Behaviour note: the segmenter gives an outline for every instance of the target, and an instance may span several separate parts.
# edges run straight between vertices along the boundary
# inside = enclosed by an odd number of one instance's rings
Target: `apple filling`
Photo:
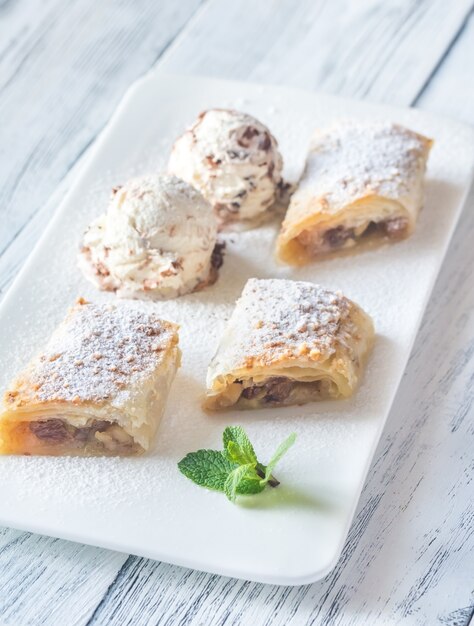
[[[301,245],[315,255],[339,249],[352,247],[360,239],[371,235],[387,237],[391,240],[397,240],[402,239],[408,235],[408,221],[406,217],[397,217],[378,222],[370,221],[358,227],[349,227],[341,225],[324,231],[319,229],[305,230],[300,233],[297,238]]]
[[[242,386],[242,390],[238,399],[237,403],[240,407],[245,408],[268,407],[301,404],[317,400],[329,399],[337,396],[337,389],[333,382],[328,380],[304,381],[299,381],[285,377],[272,377],[258,383],[254,383],[252,379],[237,382]]]
[[[142,449],[126,431],[116,423],[103,420],[90,419],[86,426],[77,427],[58,417],[35,421],[26,421],[13,425],[10,431],[10,442],[13,448],[12,452],[23,454],[95,456],[95,455],[126,456],[135,455],[143,451]]]

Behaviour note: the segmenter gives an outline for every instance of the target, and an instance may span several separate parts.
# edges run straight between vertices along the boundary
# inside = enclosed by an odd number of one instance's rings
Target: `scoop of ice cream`
[[[196,187],[213,206],[220,222],[251,221],[259,221],[275,202],[281,179],[283,163],[276,140],[267,127],[250,115],[231,110],[213,109],[200,114],[197,120],[174,144],[169,162],[169,171]]]
[[[118,296],[159,299],[170,298],[190,292],[214,280],[217,272],[214,251],[216,244],[217,224],[212,208],[199,192],[187,183],[174,176],[166,175],[155,175],[132,179],[123,186],[115,189],[107,212],[91,224],[85,234],[80,259],[80,265],[86,276],[102,289],[116,291]]]

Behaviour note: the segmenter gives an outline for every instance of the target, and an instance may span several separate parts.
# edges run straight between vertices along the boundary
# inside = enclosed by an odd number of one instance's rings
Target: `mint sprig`
[[[223,491],[225,483],[230,473],[235,469],[236,465],[230,462],[221,452],[213,450],[199,450],[193,453],[190,453],[178,463],[178,467],[183,474],[198,485],[219,491]]]
[[[280,483],[273,474],[276,465],[294,443],[297,435],[293,432],[285,441],[281,443],[266,466],[258,461],[254,448],[243,428],[239,426],[229,426],[223,431],[223,451],[209,450],[200,450],[189,453],[178,463],[179,470],[189,479],[201,486],[218,491],[224,492],[231,502],[235,502],[238,495],[249,495],[259,493],[264,490],[267,484],[272,487],[277,487]]]
[[[242,481],[246,478],[247,474],[252,472],[252,464],[247,464],[245,465],[240,465],[231,471],[226,480],[224,486],[224,492],[229,500],[234,503],[238,494],[238,488]]]
[[[296,433],[291,433],[286,440],[283,441],[277,449],[266,467],[263,481],[268,484],[272,479],[275,480],[272,474],[275,467],[281,459],[295,442],[296,438]]]

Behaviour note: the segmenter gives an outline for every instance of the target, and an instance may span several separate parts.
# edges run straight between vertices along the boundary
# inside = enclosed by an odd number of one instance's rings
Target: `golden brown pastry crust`
[[[131,305],[92,304],[79,300],[53,334],[42,352],[32,359],[5,393],[3,407],[0,416],[0,454],[96,455],[119,454],[136,454],[148,448],[156,432],[170,386],[179,363],[177,326],[160,319],[156,313]]]
[[[345,123],[315,134],[307,159],[306,167],[296,191],[293,195],[277,243],[277,256],[285,262],[296,265],[306,263],[318,256],[342,250],[355,245],[368,235],[392,240],[404,238],[413,232],[423,198],[423,178],[432,141],[410,130],[392,123]]]
[[[256,408],[303,403],[314,399],[346,397],[352,394],[361,376],[364,362],[373,340],[373,325],[369,316],[357,305],[340,294],[311,283],[277,279],[249,279],[237,303],[208,371],[206,408],[216,410],[233,406],[237,408]]]

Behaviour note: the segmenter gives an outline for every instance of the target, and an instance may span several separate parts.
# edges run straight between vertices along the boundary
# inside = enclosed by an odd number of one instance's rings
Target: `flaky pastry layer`
[[[406,128],[391,123],[345,123],[315,134],[307,159],[305,169],[296,191],[293,195],[277,241],[277,256],[285,262],[297,265],[306,263],[320,256],[348,249],[368,240],[401,240],[413,232],[423,200],[423,187],[426,165],[432,141]]]
[[[101,455],[135,455],[147,450],[151,445],[165,407],[168,392],[180,361],[177,326],[160,319],[156,313],[130,305],[98,305],[79,300],[53,334],[41,353],[34,357],[6,391],[0,416],[0,454],[25,454],[90,456]]]
[[[209,367],[207,379],[207,395],[204,405],[209,411],[230,408],[258,408],[302,404],[310,401],[350,396],[357,386],[362,374],[364,363],[372,345],[374,332],[371,319],[359,306],[339,293],[333,292],[311,283],[277,279],[249,279],[230,319],[216,353]]]

